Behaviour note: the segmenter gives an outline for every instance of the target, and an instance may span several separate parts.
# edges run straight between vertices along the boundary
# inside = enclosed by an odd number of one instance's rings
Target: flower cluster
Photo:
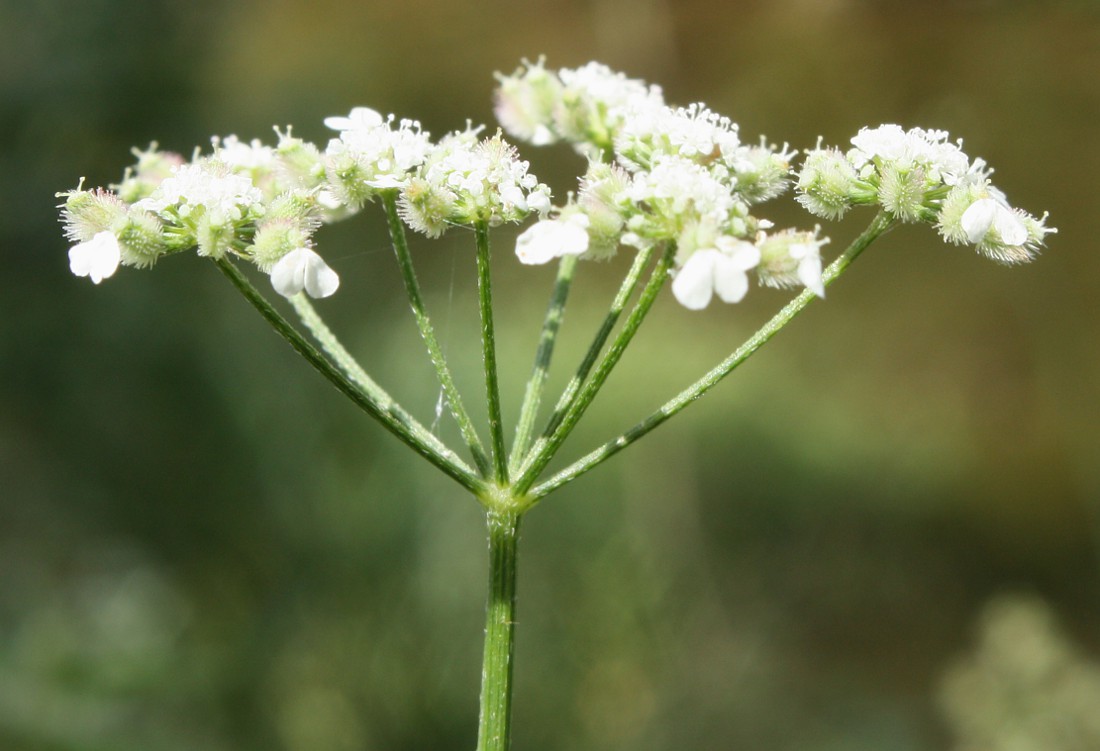
[[[176,154],[157,151],[155,147],[137,152],[138,162],[112,190],[73,190],[63,194],[62,216],[68,237],[76,243],[70,251],[70,270],[97,283],[112,275],[120,264],[142,268],[152,266],[163,256],[190,249],[215,260],[230,254],[250,260],[270,275],[277,291],[288,297],[304,290],[316,297],[330,296],[340,284],[337,276],[312,249],[312,235],[321,223],[320,189],[301,185],[300,170],[282,160],[283,147],[298,148],[287,134],[278,148],[265,146],[258,141],[243,143],[234,136],[213,139],[212,154],[197,153],[189,163]]]
[[[323,150],[285,131],[274,146],[230,136],[212,139],[212,154],[195,153],[191,160],[155,148],[134,152],[138,161],[111,190],[78,188],[59,195],[67,237],[74,243],[69,253],[71,271],[98,284],[123,265],[146,269],[163,256],[193,248],[201,256],[219,259],[229,255],[249,260],[270,276],[274,289],[288,298],[303,291],[314,297],[328,297],[339,287],[339,277],[313,249],[313,235],[321,224],[349,216],[385,191],[399,197],[399,211],[410,227],[436,237],[449,225],[518,222],[535,212],[543,216],[550,210],[550,190],[528,172],[528,166],[499,135],[479,140],[477,128],[447,135],[435,145],[416,122],[387,117],[362,106],[343,116],[326,118],[325,125],[340,132]]]
[[[661,89],[610,70],[607,66],[594,62],[577,69],[562,69],[556,73],[546,70],[540,61],[534,64],[527,63],[512,76],[497,76],[500,86],[497,92],[495,110],[498,120],[510,135],[536,145],[546,145],[561,140],[571,143],[580,153],[595,158],[611,152],[614,138],[636,110],[646,110],[664,105]]]
[[[520,160],[514,147],[503,140],[499,133],[483,140],[478,140],[479,127],[464,130],[444,137],[428,154],[420,168],[402,186],[399,202],[400,215],[411,228],[431,237],[438,237],[452,224],[473,226],[481,222],[495,227],[506,222],[520,222],[533,212],[544,216],[550,208],[550,190],[528,171],[529,163]]]
[[[714,295],[729,303],[745,296],[751,271],[763,286],[802,286],[824,297],[821,249],[828,241],[815,230],[777,229],[755,207],[782,194],[791,182],[793,150],[766,142],[743,143],[736,123],[701,104],[667,106],[660,89],[593,62],[576,69],[547,70],[541,60],[499,78],[495,110],[505,133],[538,146],[564,141],[589,160],[577,190],[559,207],[500,131],[486,138],[471,124],[434,142],[418,122],[359,107],[323,122],[339,134],[322,148],[277,129],[277,144],[214,137],[209,154],[196,150],[191,159],[150,146],[109,190],[77,188],[60,194],[72,272],[98,284],[123,265],[146,269],[166,255],[188,250],[216,260],[231,256],[255,263],[282,296],[334,294],[340,278],[313,249],[313,235],[321,225],[352,215],[380,196],[415,231],[437,238],[451,226],[496,226],[538,215],[539,220],[518,237],[515,253],[524,264],[541,264],[565,255],[606,260],[624,245],[639,249],[674,248],[672,294],[690,310],[706,307]],[[944,131],[884,125],[859,131],[847,152],[819,146],[808,152],[796,179],[797,201],[818,218],[839,219],[856,205],[878,205],[896,221],[932,223],[947,242],[973,245],[980,253],[1008,264],[1031,260],[1052,229],[1039,219],[1009,205],[982,159],[971,160]]]
[[[542,263],[567,254],[606,259],[622,244],[639,248],[676,244],[673,296],[690,310],[704,308],[716,293],[725,302],[741,301],[748,288],[748,272],[755,269],[761,282],[771,286],[802,284],[823,296],[819,248],[828,241],[811,232],[782,231],[769,234],[772,223],[751,213],[752,206],[780,195],[788,185],[792,152],[766,144],[743,145],[736,124],[699,103],[681,109],[665,105],[660,90],[593,64],[575,70],[547,71],[539,61],[500,79],[496,100],[497,116],[510,135],[541,145],[564,139],[591,159],[576,196],[518,237],[516,251],[523,263]]]
[[[1029,262],[1044,242],[1045,235],[1057,231],[1045,226],[1046,214],[1039,219],[1009,205],[1003,193],[989,183],[990,170],[982,159],[971,160],[961,149],[962,141],[951,142],[946,131],[914,128],[907,131],[896,125],[882,125],[876,128],[864,128],[851,140],[853,147],[846,154],[837,149],[818,147],[808,152],[797,182],[798,200],[811,214],[837,220],[855,205],[879,205],[899,221],[932,223],[948,243],[973,245],[979,253],[1004,263]]]

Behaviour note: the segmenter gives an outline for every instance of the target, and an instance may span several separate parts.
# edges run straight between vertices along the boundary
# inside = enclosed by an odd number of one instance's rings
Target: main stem
[[[508,751],[510,744],[510,736],[516,589],[516,564],[520,511],[490,509],[487,514],[489,545],[489,596],[487,606],[477,751]]]
[[[477,250],[477,263],[479,302],[482,330],[483,355],[486,386],[486,391],[491,443],[491,455],[495,479],[500,484],[506,484],[508,480],[507,458],[504,446],[503,426],[497,373],[496,350],[491,291],[489,229],[487,223],[478,223],[475,227]]]

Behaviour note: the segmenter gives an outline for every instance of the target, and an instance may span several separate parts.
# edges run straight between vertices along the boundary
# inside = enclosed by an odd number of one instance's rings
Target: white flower
[[[716,241],[716,247],[701,249],[692,254],[677,274],[672,284],[672,291],[677,300],[689,310],[699,310],[707,307],[715,291],[724,302],[733,303],[740,301],[747,292],[749,285],[747,271],[755,267],[760,261],[760,252],[752,243],[723,236]]]
[[[419,122],[403,119],[396,123],[393,114],[385,118],[370,108],[357,107],[346,117],[330,117],[325,119],[325,125],[340,131],[340,138],[329,140],[324,160],[329,181],[346,204],[356,208],[371,198],[376,191],[403,187],[413,169],[422,164],[432,147],[428,133],[422,131]]]
[[[366,107],[354,107],[348,116],[332,116],[324,119],[325,126],[338,131],[369,130],[381,126],[385,121],[381,114],[374,110]]]
[[[856,148],[849,153],[849,158],[857,170],[876,157],[885,162],[895,162],[901,167],[919,164],[929,169],[929,179],[952,186],[970,170],[969,158],[961,149],[961,141],[954,143],[948,142],[949,135],[947,131],[916,128],[905,131],[898,125],[888,124],[873,128],[863,128],[851,141]]]
[[[230,135],[223,138],[214,137],[212,141],[217,158],[235,171],[247,171],[270,170],[275,169],[275,151],[272,147],[264,145],[259,139],[253,139],[248,143],[241,142],[236,135]]]
[[[615,149],[624,165],[629,169],[650,167],[656,161],[665,156],[675,156],[703,163],[710,163],[717,157],[728,157],[732,159],[740,144],[737,125],[725,117],[713,112],[700,103],[683,108],[649,106],[636,107],[629,113],[615,139]]]
[[[73,274],[82,277],[88,276],[96,284],[109,277],[115,272],[121,259],[121,250],[117,239],[114,234],[108,231],[100,231],[89,240],[78,244],[69,250],[70,268]]]
[[[818,237],[819,227],[811,231],[784,230],[770,235],[760,234],[756,241],[761,253],[761,262],[757,271],[761,283],[771,287],[788,288],[800,283],[822,298],[826,295],[822,275],[821,247],[829,243],[829,239]]]
[[[737,203],[728,186],[717,179],[705,168],[689,160],[673,156],[664,156],[650,170],[636,173],[626,195],[637,204],[649,204],[668,218],[690,213],[695,216],[710,217],[719,225],[726,222]]]
[[[240,221],[245,211],[262,204],[263,194],[246,175],[226,173],[227,165],[217,162],[203,162],[173,168],[173,176],[164,180],[151,196],[136,203],[136,207],[153,212],[160,212],[170,207],[177,207],[182,216],[186,216],[193,207],[203,206],[212,224],[219,226],[229,221]]]
[[[978,244],[985,240],[990,230],[994,228],[1005,246],[1022,246],[1028,239],[1028,230],[1024,223],[1007,205],[993,197],[978,199],[962,214],[960,222],[969,242],[973,244]]]
[[[820,242],[813,240],[807,242],[791,244],[788,250],[790,257],[798,262],[797,271],[798,278],[804,286],[812,291],[820,298],[825,298],[825,290],[822,278],[822,264],[820,254]]]
[[[420,216],[417,223],[428,227],[486,222],[492,227],[507,222],[519,222],[532,213],[544,215],[550,210],[550,190],[528,171],[529,163],[519,159],[518,152],[498,134],[478,142],[477,135],[481,128],[469,128],[465,131],[448,134],[434,148],[417,174],[402,193],[406,204],[419,211],[431,208],[422,201],[419,207],[414,206],[416,196],[446,196],[435,208],[445,214]]]
[[[516,255],[523,264],[544,264],[552,259],[566,255],[581,255],[587,251],[589,244],[587,229],[589,223],[587,215],[577,213],[567,218],[541,221],[533,225],[518,237],[516,243]]]
[[[301,247],[288,253],[276,263],[271,272],[272,285],[278,293],[289,299],[304,289],[312,298],[323,298],[334,294],[339,285],[339,277],[324,261],[320,256],[309,248]]]
[[[525,61],[523,67],[511,76],[497,76],[500,86],[495,94],[495,113],[498,120],[509,135],[537,146],[545,145],[555,142],[558,137],[551,128],[555,110],[561,106],[562,86],[556,75],[546,70],[541,59],[533,65]]]

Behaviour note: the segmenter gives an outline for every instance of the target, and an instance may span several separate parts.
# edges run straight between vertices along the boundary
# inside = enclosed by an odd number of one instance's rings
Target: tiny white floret
[[[530,227],[516,239],[516,255],[523,264],[544,264],[555,258],[567,255],[581,255],[587,251],[589,244],[589,236],[587,232],[588,218],[585,214],[573,214],[570,218],[540,221]]]
[[[760,251],[751,243],[723,237],[716,243],[720,248],[707,248],[696,251],[678,272],[672,284],[672,291],[677,300],[689,310],[699,310],[707,307],[715,291],[724,302],[735,303],[743,299],[749,288],[747,272],[760,262]]]
[[[73,274],[82,277],[88,276],[96,285],[116,271],[121,259],[121,251],[117,239],[114,234],[108,231],[100,231],[89,240],[78,244],[69,250],[70,268]]]
[[[276,263],[271,272],[272,285],[278,293],[289,299],[304,289],[312,298],[323,298],[333,295],[339,286],[339,277],[316,252],[303,246],[288,253]]]
[[[816,241],[792,244],[788,251],[791,258],[798,261],[797,274],[802,284],[820,298],[825,298],[825,289],[822,277],[822,263],[820,255],[820,243]]]
[[[1021,246],[1028,240],[1028,229],[1017,215],[1008,207],[994,198],[983,198],[974,202],[961,216],[960,223],[970,243],[975,244],[981,243],[986,237],[991,228],[996,229],[1002,243],[1007,246]]]
[[[331,129],[340,131],[369,130],[382,125],[385,121],[381,114],[371,108],[363,107],[354,107],[347,116],[332,116],[324,119],[325,126]]]

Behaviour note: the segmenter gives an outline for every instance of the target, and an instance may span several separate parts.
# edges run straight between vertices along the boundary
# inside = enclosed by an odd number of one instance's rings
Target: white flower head
[[[804,231],[786,230],[769,235],[761,234],[756,241],[762,255],[757,275],[763,285],[785,289],[800,284],[813,291],[818,297],[825,298],[825,290],[822,275],[821,247],[829,243],[830,239],[817,236],[821,228],[816,227],[812,232]]]
[[[677,272],[672,284],[672,291],[676,299],[689,310],[699,310],[706,307],[715,293],[726,303],[738,303],[747,292],[749,284],[746,272],[760,263],[760,252],[751,242],[724,236],[718,238],[713,248],[705,248],[695,251]]]
[[[709,170],[689,160],[670,156],[659,160],[651,170],[635,173],[627,195],[636,203],[649,205],[657,212],[668,218],[686,214],[713,218],[716,224],[723,225],[738,202],[726,184],[716,178]]]
[[[918,166],[926,169],[930,182],[953,185],[970,170],[969,158],[961,149],[961,140],[954,143],[948,141],[949,135],[947,131],[916,128],[905,131],[898,125],[888,124],[873,128],[863,128],[851,141],[855,148],[847,155],[858,170],[871,162],[893,163],[902,168]]]
[[[241,221],[248,212],[262,212],[263,194],[247,176],[230,172],[228,166],[217,160],[204,160],[197,163],[182,165],[173,169],[172,176],[164,180],[149,197],[136,203],[136,207],[156,213],[172,210],[185,217],[201,206],[209,223],[219,226]]]
[[[247,143],[243,142],[235,134],[220,138],[215,136],[212,140],[216,157],[235,171],[247,172],[258,171],[269,171],[274,169],[276,165],[276,156],[274,147],[264,145],[259,139],[253,139]]]
[[[635,107],[629,111],[615,139],[615,150],[621,163],[629,169],[648,169],[661,157],[676,156],[700,163],[709,163],[724,157],[732,158],[740,145],[738,126],[728,118],[711,111],[704,104],[698,103],[685,108],[649,106]]]
[[[304,290],[313,298],[323,298],[333,295],[339,286],[339,277],[316,252],[306,247],[302,247],[291,251],[281,258],[271,270],[271,282],[276,291],[283,296],[289,298]]]
[[[1057,230],[1045,226],[1046,214],[1038,218],[1009,205],[1003,193],[989,183],[985,177],[986,171],[976,177],[955,185],[944,199],[937,220],[937,227],[942,237],[951,244],[972,244],[979,253],[999,262],[1009,264],[1031,261],[1044,243],[1045,236]]]
[[[626,76],[596,62],[591,62],[577,69],[562,69],[557,73],[562,85],[561,104],[555,112],[554,131],[560,137],[572,143],[579,152],[593,157],[610,151],[618,132],[628,120],[643,112],[662,107],[664,103],[660,88]]]
[[[110,277],[116,271],[121,260],[121,250],[116,236],[110,231],[100,231],[89,240],[77,244],[69,250],[70,268],[74,276],[89,277],[93,283],[98,284],[104,279]]]
[[[557,141],[559,136],[553,130],[555,112],[561,107],[562,85],[557,76],[543,67],[542,59],[533,64],[524,61],[524,65],[511,76],[497,75],[500,86],[496,91],[494,111],[499,122],[510,136],[537,146],[546,145]]]
[[[985,241],[991,230],[995,231],[999,241],[1009,246],[1018,246],[1024,244],[1028,238],[1027,228],[1021,218],[1002,200],[992,196],[976,200],[962,215],[960,221],[968,241],[972,244],[977,245]]]
[[[852,206],[852,191],[857,178],[856,169],[838,149],[824,149],[819,147],[807,153],[800,172],[797,187],[798,193],[796,200],[808,211],[818,217],[835,220],[840,219]]]
[[[349,115],[325,118],[325,125],[341,132],[339,138],[330,140],[325,152],[325,165],[329,181],[344,203],[352,208],[359,208],[380,190],[403,187],[412,171],[422,164],[432,147],[428,133],[422,131],[419,122],[405,119],[396,122],[393,114],[385,118],[370,108],[356,107]]]
[[[582,255],[589,249],[588,218],[584,213],[577,212],[558,219],[540,221],[530,227],[517,238],[515,252],[520,261],[525,264],[543,264],[565,255]]]
[[[500,134],[478,141],[477,134],[481,129],[469,127],[466,131],[452,133],[444,137],[428,156],[423,166],[403,190],[402,203],[411,227],[436,237],[450,224],[470,225],[483,221],[494,227],[506,222],[519,222],[534,212],[544,217],[551,208],[550,190],[528,171],[529,163],[520,159],[514,147],[504,141]]]

